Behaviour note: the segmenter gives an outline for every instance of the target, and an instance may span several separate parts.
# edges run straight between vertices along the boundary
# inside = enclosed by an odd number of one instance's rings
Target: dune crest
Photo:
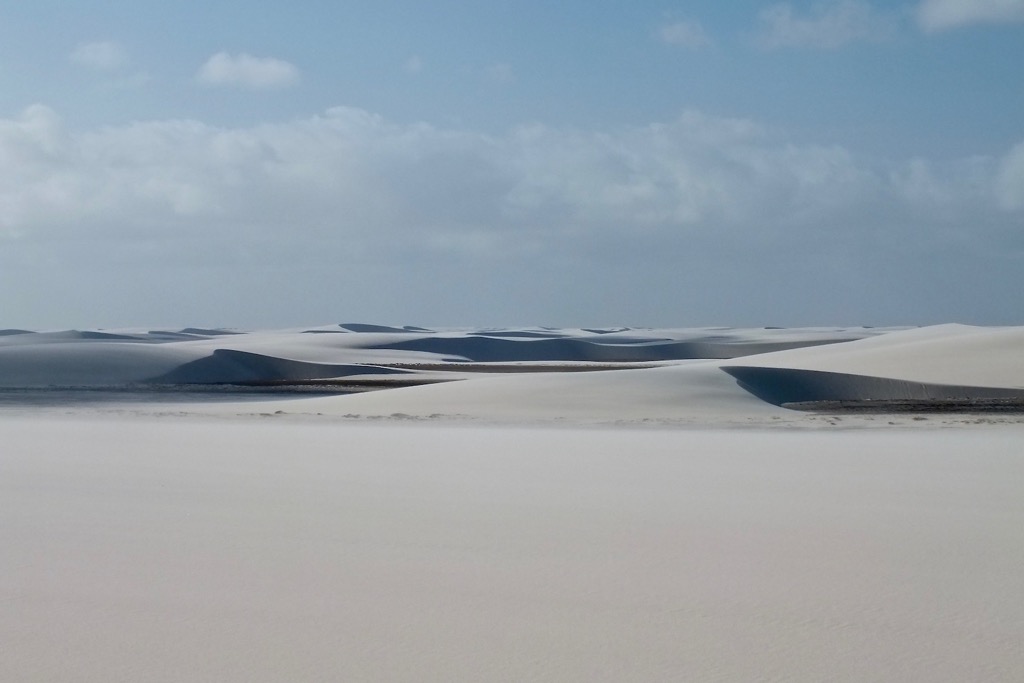
[[[992,328],[946,325],[923,328],[686,329],[580,328],[516,328],[438,329],[349,323],[319,328],[246,332],[218,329],[69,331],[0,335],[0,388],[60,387],[147,388],[184,386],[305,387],[342,395],[249,403],[245,406],[220,405],[216,411],[275,412],[371,417],[444,415],[496,420],[643,421],[647,420],[729,424],[798,418],[787,407],[810,404],[916,402],[917,407],[940,401],[947,408],[977,408],[987,401],[1002,401],[999,407],[1024,405],[1024,327]],[[350,392],[381,388],[389,390],[354,395]]]
[[[329,327],[245,332],[234,330],[187,327],[179,330],[76,330],[36,332],[10,330],[0,337],[0,388],[145,385],[156,383],[219,384],[223,383],[296,382],[352,376],[354,364],[369,366],[364,374],[383,374],[381,366],[403,366],[395,370],[415,371],[417,365],[483,362],[492,363],[550,362],[575,363],[646,363],[698,358],[721,358],[813,344],[834,343],[880,333],[859,328],[774,331],[688,329],[666,330],[596,330],[535,328],[432,330],[420,327],[347,323]]]

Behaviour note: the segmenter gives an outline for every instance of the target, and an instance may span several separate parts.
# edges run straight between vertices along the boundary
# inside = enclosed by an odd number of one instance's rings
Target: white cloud
[[[140,88],[149,84],[152,80],[151,75],[144,71],[140,71],[119,78],[115,78],[105,81],[104,86],[112,90],[127,90]]]
[[[129,58],[126,51],[117,43],[106,41],[79,44],[69,57],[73,63],[90,68],[100,70],[115,70],[128,66]]]
[[[516,81],[516,74],[514,69],[510,64],[504,63],[497,63],[484,68],[484,74],[485,78],[492,83],[501,84],[507,84]]]
[[[863,0],[836,0],[815,4],[809,13],[801,15],[788,3],[775,4],[759,13],[760,27],[757,42],[765,48],[805,48],[834,49],[850,43],[865,41],[882,41],[891,38],[898,30],[898,22],[895,16],[882,12]]]
[[[917,19],[919,24],[925,31],[934,32],[962,27],[968,25],[986,23],[1001,23],[1024,22],[1024,0],[922,0],[917,9]]]
[[[1019,226],[1024,205],[1024,142],[1001,159],[979,159],[944,165],[919,159],[893,165],[867,160],[840,146],[793,144],[755,122],[688,112],[670,122],[602,131],[526,126],[498,136],[422,124],[396,125],[359,109],[337,108],[307,119],[242,128],[218,128],[195,121],[148,121],[79,133],[66,130],[55,111],[36,105],[14,119],[0,119],[0,272],[5,282],[36,282],[50,291],[63,279],[108,284],[92,300],[109,302],[112,310],[152,312],[156,296],[191,323],[199,306],[211,307],[202,319],[225,325],[245,291],[264,293],[253,315],[293,316],[298,295],[312,323],[336,314],[340,300],[354,317],[412,320],[503,323],[526,316],[551,322],[734,323],[739,315],[768,324],[851,323],[848,312],[905,304],[903,323],[948,315],[942,288],[953,265],[964,264],[975,272],[1002,273],[1001,287],[1024,288],[1024,270],[992,261],[1020,252]],[[998,301],[991,278],[956,284],[958,301],[974,290],[982,301]],[[125,285],[129,270],[145,283],[163,273],[169,284],[156,295],[152,285]],[[205,296],[173,301],[176,281]],[[914,295],[902,287],[904,277],[931,284]],[[268,277],[295,285],[267,287]],[[606,295],[623,303],[609,310]],[[558,308],[574,318],[554,319]]]
[[[408,73],[414,75],[421,73],[423,71],[424,65],[422,58],[417,55],[412,55],[403,63],[403,69]]]
[[[301,73],[296,67],[288,62],[276,58],[256,57],[243,53],[234,56],[226,52],[220,52],[210,57],[199,70],[196,78],[201,84],[213,86],[233,86],[256,89],[270,89],[291,86],[298,82]]]
[[[712,40],[698,21],[690,21],[678,21],[662,26],[658,33],[659,38],[666,44],[695,49],[711,46]]]
[[[1001,161],[996,188],[997,195],[1001,205],[1008,210],[1017,210],[1024,209],[1024,141],[1014,147]]]

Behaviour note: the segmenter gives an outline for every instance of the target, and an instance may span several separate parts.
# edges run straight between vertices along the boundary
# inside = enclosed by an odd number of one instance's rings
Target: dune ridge
[[[739,361],[725,362],[724,366],[738,365],[813,370],[880,377],[935,384],[1002,387],[1024,389],[1024,327],[982,327],[948,324],[905,330],[852,341],[831,348],[824,346],[759,355],[754,363]]]
[[[437,331],[424,328],[348,323],[321,328],[251,331],[200,328],[133,330],[77,330],[13,333],[0,337],[0,387],[97,386],[162,383],[215,384],[237,382],[297,382],[355,375],[353,365],[368,366],[363,373],[380,375],[382,366],[401,365],[405,371],[417,364],[489,362],[597,362],[610,363],[657,362],[739,355],[811,344],[839,342],[879,333],[862,329],[824,329],[775,331],[723,330],[600,330],[524,328],[510,329],[466,329]]]
[[[0,337],[0,387],[91,387],[205,385],[284,386],[310,383],[340,392],[388,387],[386,392],[280,400],[239,405],[221,404],[210,410],[369,417],[409,416],[420,417],[454,416],[494,420],[663,421],[731,424],[795,418],[789,404],[869,402],[917,401],[923,409],[930,402],[962,401],[965,408],[978,408],[984,400],[1008,401],[1000,409],[1024,406],[1024,327],[984,328],[950,324],[923,328],[690,329],[562,328],[440,329],[348,323],[321,328],[243,332],[212,329],[77,331],[33,333]]]
[[[682,341],[634,336],[627,337],[607,335],[596,340],[551,334],[544,336],[538,333],[522,332],[500,334],[473,332],[460,338],[431,336],[382,344],[371,348],[422,351],[438,354],[450,359],[485,362],[561,361],[616,362],[643,362],[681,360],[731,358],[786,349],[799,348],[810,345],[838,343],[836,340],[792,341],[723,339],[717,336],[695,341]]]
[[[356,375],[394,375],[411,374],[408,370],[374,366],[366,364],[329,364],[301,361],[229,349],[215,349],[212,354],[180,366],[165,374],[144,380],[148,384],[240,384],[294,382],[309,380],[339,379]]]
[[[941,409],[983,410],[985,400],[1000,399],[999,410],[1024,409],[1024,328],[978,328],[956,325],[892,331],[882,335],[826,345],[807,344],[798,348],[722,360],[679,361],[662,367],[590,373],[578,376],[519,376],[483,378],[461,383],[421,387],[357,396],[318,398],[274,405],[275,410],[291,413],[384,417],[393,415],[419,417],[447,415],[495,420],[658,421],[721,424],[792,422],[801,420],[784,406],[820,402],[871,402],[875,407],[894,401],[915,401],[916,409]]]

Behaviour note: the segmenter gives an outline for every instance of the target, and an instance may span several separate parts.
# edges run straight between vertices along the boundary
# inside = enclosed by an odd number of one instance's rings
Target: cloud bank
[[[129,59],[127,52],[119,44],[108,41],[102,41],[79,44],[69,57],[73,63],[93,69],[105,71],[119,69],[128,65]]]
[[[696,21],[678,21],[662,26],[658,33],[659,38],[666,44],[693,49],[698,49],[710,46],[713,42],[701,24]]]
[[[917,18],[920,25],[925,31],[934,32],[953,29],[975,24],[992,24],[1024,22],[1024,0],[923,0],[917,10]]]
[[[1014,147],[1005,157],[1002,161],[997,179],[997,192],[1001,205],[1009,211],[1024,209],[1024,141]]]
[[[294,85],[299,81],[300,73],[296,66],[277,58],[256,57],[243,53],[234,56],[226,52],[220,52],[213,55],[202,65],[196,76],[197,82],[209,86],[230,86],[254,89],[274,89]]]
[[[760,27],[757,42],[765,48],[802,48],[835,49],[850,43],[865,41],[875,42],[889,39],[898,31],[898,23],[895,17],[876,9],[870,4],[861,0],[838,0],[832,2],[815,4],[807,14],[802,15],[788,3],[780,3],[763,10],[759,13]]]
[[[499,136],[423,124],[397,125],[363,110],[340,107],[306,119],[242,128],[218,128],[193,120],[148,121],[73,134],[54,111],[39,104],[0,124],[0,284],[21,297],[10,310],[29,316],[36,295],[84,296],[91,289],[131,317],[156,309],[183,312],[181,323],[231,323],[232,314],[278,326],[301,314],[307,323],[333,319],[342,300],[355,317],[396,322],[706,324],[759,320],[767,324],[852,323],[896,323],[965,318],[955,307],[976,296],[978,316],[1006,315],[1000,292],[1024,288],[1024,142],[999,158],[974,158],[944,165],[922,159],[882,164],[835,145],[797,145],[755,122],[688,111],[670,122],[600,131],[524,125]],[[158,276],[166,279],[158,291],[139,285]],[[255,290],[261,303],[237,304]]]

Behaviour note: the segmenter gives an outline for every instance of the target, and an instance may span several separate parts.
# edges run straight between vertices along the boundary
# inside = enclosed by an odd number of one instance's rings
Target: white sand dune
[[[1024,328],[991,329],[950,326],[912,330],[437,330],[352,324],[239,334],[203,329],[0,334],[0,387],[116,386],[150,382],[194,383],[288,381],[407,370],[417,363],[488,361],[516,374],[453,373],[464,381],[343,396],[236,403],[19,406],[23,391],[9,388],[0,409],[0,681],[370,681],[837,681],[1016,682],[1024,668],[1024,589],[1022,419],[822,416],[785,409],[757,396],[768,388],[814,385],[826,397],[862,390],[882,400],[915,386],[924,396],[962,390],[1017,393],[1024,385]],[[621,350],[625,359],[657,360],[651,368],[526,374],[523,364],[556,354],[573,367]],[[760,371],[769,385],[744,387],[730,371]],[[667,351],[686,357],[696,350],[716,358],[663,360]],[[400,418],[469,417],[408,423]]]
[[[46,342],[37,344],[22,344],[0,347],[0,387],[97,386],[114,386],[128,384],[164,374],[206,355],[204,350],[193,350],[186,347],[119,342],[91,343]]]
[[[716,362],[696,361],[683,365],[637,370],[620,370],[588,373],[498,376],[451,383],[335,397],[312,398],[245,405],[220,405],[213,408],[220,413],[281,411],[291,414],[347,415],[354,416],[468,417],[491,420],[530,421],[565,420],[579,422],[689,421],[710,424],[769,418],[790,413],[758,399],[740,387],[734,379],[720,370]]]
[[[952,325],[893,332],[859,340],[748,356],[735,360],[690,362],[659,368],[590,373],[585,375],[529,375],[475,379],[468,382],[412,388],[363,395],[308,399],[268,404],[258,409],[294,413],[366,416],[458,416],[489,419],[598,421],[605,422],[651,420],[717,424],[800,419],[790,411],[778,409],[771,404],[789,401],[978,398],[1024,398],[1024,328],[980,328]],[[235,406],[219,406],[218,410],[230,412]]]
[[[92,387],[161,382],[210,384],[249,381],[299,380],[350,375],[352,364],[437,362],[441,357],[427,353],[362,349],[350,341],[345,343],[320,335],[288,330],[233,334],[228,336],[164,332],[84,333],[80,332],[34,333],[0,337],[0,387]],[[372,344],[380,338],[368,335],[363,343]],[[325,366],[339,365],[337,375]]]
[[[897,681],[1012,683],[1024,669],[1024,598],[1019,574],[1024,561],[1024,465],[1020,428],[855,432],[574,429],[237,420],[0,418],[0,505],[0,644],[0,680],[108,682],[415,681],[790,681],[795,683]]]
[[[247,332],[186,328],[182,330],[110,330],[13,333],[0,336],[0,387],[93,386],[117,386],[127,384],[210,384],[302,381],[354,375],[352,365],[421,364],[476,362],[652,362],[699,358],[724,358],[800,346],[833,343],[881,333],[885,330],[849,329],[763,330],[601,330],[524,328],[496,330],[433,330],[350,323],[316,328]],[[370,367],[365,374],[380,374],[380,370]]]
[[[985,386],[1024,389],[1024,327],[986,328],[952,324],[900,331],[832,346],[809,347],[760,355],[751,362],[732,360],[723,363],[724,367],[746,365],[767,367],[818,370],[859,375],[865,375],[936,384]]]
[[[222,413],[276,412],[370,417],[405,416],[419,417],[456,416],[489,420],[648,421],[727,424],[800,419],[774,406],[795,402],[969,399],[1019,399],[1024,393],[1024,327],[988,328],[948,325],[917,329],[672,329],[664,330],[535,328],[435,330],[349,323],[316,328],[249,332],[201,329],[81,331],[9,334],[0,338],[0,387],[104,387],[170,385],[259,385],[357,381],[393,385],[455,379],[468,381],[360,395],[195,409]],[[525,370],[594,369],[602,363],[622,366],[631,361],[664,367],[580,373],[525,374]]]
[[[978,328],[955,325],[944,325],[844,343],[829,349],[822,347],[772,353],[722,363],[723,369],[738,379],[743,387],[767,401],[778,404],[813,401],[945,400],[1024,399],[1024,327],[1004,328]]]

